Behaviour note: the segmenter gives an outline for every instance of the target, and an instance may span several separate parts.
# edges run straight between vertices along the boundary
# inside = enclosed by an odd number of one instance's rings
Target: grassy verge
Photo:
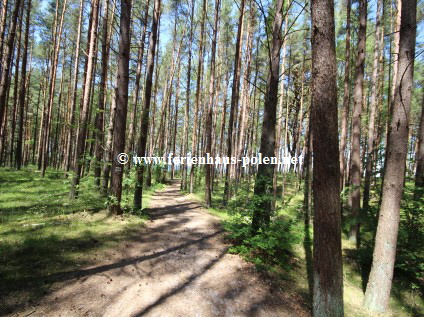
[[[106,199],[101,197],[91,177],[84,178],[80,186],[80,194],[77,200],[69,200],[68,196],[70,180],[65,178],[62,172],[49,171],[43,179],[38,171],[28,168],[18,171],[2,168],[0,172],[0,240],[0,292],[2,296],[0,303],[0,312],[13,311],[17,305],[38,298],[48,292],[54,282],[49,277],[57,273],[78,269],[78,267],[96,263],[107,257],[107,250],[118,246],[123,241],[139,230],[146,218],[140,213],[136,214],[127,212],[120,216],[110,216],[106,210]],[[154,190],[160,188],[157,186],[144,192],[143,206],[148,207],[148,202]],[[124,197],[129,205],[130,192],[126,191]],[[128,210],[128,206],[123,206]]]
[[[293,175],[288,175],[285,191],[284,202],[280,198],[277,202],[277,212],[273,220],[277,225],[270,228],[270,233],[261,235],[257,238],[253,238],[248,234],[251,218],[251,207],[248,202],[252,200],[253,187],[248,190],[241,186],[227,206],[222,206],[223,188],[222,183],[216,185],[214,194],[212,198],[213,208],[207,209],[213,214],[221,218],[225,227],[229,233],[230,241],[233,245],[230,251],[240,254],[247,260],[256,264],[258,270],[271,274],[274,280],[278,280],[281,288],[297,295],[306,303],[310,303],[306,257],[307,251],[312,252],[311,242],[304,238],[307,231],[312,238],[312,223],[309,230],[305,230],[303,212],[302,214],[303,193]],[[358,252],[343,233],[342,245],[344,256],[344,299],[346,316],[361,317],[367,317],[371,316],[362,307],[366,282],[365,278],[369,273],[372,248],[365,247]],[[397,270],[395,274],[390,305],[390,310],[383,315],[395,317],[418,316],[424,316],[424,303],[421,290],[416,285],[416,279],[411,279],[402,272]],[[375,223],[370,219],[363,219],[370,224],[363,232],[364,238],[372,241]],[[203,184],[198,184],[198,192],[190,194],[191,198],[201,203],[204,202]],[[345,219],[345,226],[349,225],[349,219]],[[403,208],[402,215],[407,212],[407,208]],[[401,222],[401,227],[405,226],[405,222]],[[346,227],[343,232],[347,232]]]

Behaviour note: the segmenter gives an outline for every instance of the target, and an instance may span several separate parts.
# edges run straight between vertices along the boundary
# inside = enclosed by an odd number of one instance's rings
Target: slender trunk
[[[67,4],[67,0],[65,0],[62,5],[62,11],[60,20],[57,32],[54,37],[54,49],[53,53],[51,69],[50,74],[50,82],[48,99],[47,108],[47,115],[44,135],[44,139],[42,153],[42,167],[41,172],[43,177],[44,175],[48,164],[49,154],[49,145],[51,126],[53,108],[55,92],[56,79],[58,60],[63,27],[63,23]]]
[[[20,60],[21,50],[21,44],[22,28],[23,20],[24,4],[23,4],[20,11],[19,18],[19,23],[17,43],[15,65],[13,97],[13,109],[11,115],[11,123],[10,127],[11,133],[10,132],[9,156],[10,166],[12,166],[14,161],[14,156],[13,158],[14,151],[15,135],[17,114],[19,85],[19,80],[20,76],[19,71]]]
[[[111,102],[109,118],[109,122],[107,134],[107,140],[105,146],[105,163],[103,169],[103,175],[102,179],[101,192],[102,196],[106,197],[108,193],[109,183],[109,179],[112,162],[112,145],[114,129],[115,118],[116,102],[115,96],[113,91],[111,95]]]
[[[241,35],[243,26],[243,21],[245,5],[245,0],[241,0],[240,8],[240,12],[235,50],[233,75],[232,92],[230,108],[229,125],[227,137],[227,156],[231,158],[233,151],[233,145],[234,119],[236,115],[236,109],[238,105],[239,93],[240,79],[239,81],[240,73],[240,48],[242,39]],[[225,173],[225,180],[224,195],[223,200],[225,206],[229,200],[231,196],[231,182],[230,177],[231,165],[227,165]]]
[[[70,123],[67,139],[66,152],[67,153],[65,167],[66,172],[70,171],[73,154],[72,156],[73,151],[72,146],[74,141],[73,138],[73,133],[75,122],[76,101],[77,97],[78,76],[79,70],[79,56],[81,37],[82,20],[83,8],[84,0],[80,0],[79,13],[78,23],[77,38],[76,43],[74,64],[73,79],[71,98],[70,117],[69,121]]]
[[[196,88],[196,95],[194,115],[194,121],[193,125],[192,138],[191,155],[194,156],[196,155],[196,146],[198,145],[197,138],[198,132],[197,132],[199,124],[198,122],[200,98],[200,94],[202,74],[202,68],[204,56],[203,51],[203,45],[205,29],[206,5],[206,0],[203,0],[203,5],[201,23],[200,37],[199,46],[199,53],[197,77]],[[190,193],[192,193],[194,189],[195,165],[192,163],[190,173]]]
[[[147,31],[148,15],[150,0],[147,0],[144,13],[143,22],[143,26],[142,35],[140,38],[138,53],[137,62],[136,74],[134,87],[133,94],[133,102],[132,100],[133,107],[133,111],[129,127],[128,144],[128,148],[125,152],[129,153],[134,151],[134,141],[136,133],[136,121],[139,95],[143,61],[144,53],[145,39]],[[131,162],[129,162],[127,167],[131,167]]]
[[[7,16],[8,0],[2,0],[2,9],[0,29],[0,61],[3,61],[3,53],[4,43],[5,33],[7,22]],[[0,69],[2,72],[3,68],[3,64],[0,65]],[[1,71],[0,73],[1,75]]]
[[[281,81],[279,102],[278,115],[275,146],[275,150],[274,157],[280,157],[281,140],[282,130],[283,113],[284,95],[285,90],[284,87],[285,70],[286,56],[287,33],[288,31],[288,14],[286,14],[285,22],[283,39],[282,58],[281,72],[280,75]],[[276,202],[277,191],[278,169],[278,165],[274,172],[273,179],[273,194],[272,209],[275,210]]]
[[[268,89],[265,98],[260,148],[260,152],[264,158],[270,158],[274,156],[275,150],[276,118],[277,114],[278,92],[280,61],[280,54],[282,43],[281,29],[283,20],[283,0],[278,0],[276,3],[275,14],[272,31],[272,44],[268,48],[270,69],[267,84]],[[254,193],[258,200],[253,213],[252,224],[253,232],[258,232],[259,229],[268,226],[271,217],[272,209],[272,197],[273,192],[272,187],[273,177],[275,166],[275,162],[270,162],[270,164],[259,164],[255,182]]]
[[[104,15],[102,29],[102,46],[101,69],[101,78],[99,90],[98,103],[97,113],[96,128],[95,162],[94,175],[95,179],[95,183],[98,188],[100,187],[101,167],[101,161],[103,152],[104,132],[104,122],[105,100],[105,96],[107,85],[107,79],[109,56],[110,46],[108,32],[109,8],[109,0],[104,0]]]
[[[10,80],[9,76],[11,64],[13,53],[13,49],[15,41],[17,20],[18,18],[21,4],[21,0],[16,0],[15,3],[11,19],[6,46],[3,57],[2,64],[3,65],[0,82],[0,129],[3,125],[4,114],[6,107],[8,90],[10,84]],[[3,129],[3,133],[5,136],[5,129]]]
[[[342,191],[345,185],[346,157],[346,148],[348,129],[349,108],[350,100],[350,91],[349,87],[350,77],[350,52],[351,30],[350,26],[351,4],[351,0],[347,0],[346,9],[346,28],[345,51],[345,58],[344,81],[344,88],[343,103],[341,125],[340,150],[340,187]]]
[[[424,185],[424,92],[423,90],[422,102],[422,106],[420,124],[419,128],[418,137],[416,156],[415,158],[416,162],[415,184],[414,199],[415,201],[419,201],[423,195]]]
[[[211,48],[210,76],[209,97],[209,104],[207,109],[207,113],[205,126],[206,138],[206,150],[205,157],[208,155],[212,155],[212,117],[213,109],[215,101],[214,99],[215,79],[215,72],[216,64],[215,66],[216,54],[217,34],[218,30],[219,14],[220,0],[215,0],[215,10],[214,19],[213,36]],[[207,163],[205,166],[206,171],[205,176],[205,203],[207,207],[211,207],[212,201],[212,188],[211,190],[212,171],[213,165]]]
[[[178,108],[179,104],[180,86],[181,65],[181,59],[178,59],[177,81],[176,87],[175,102],[175,107],[174,122],[173,133],[172,148],[172,152],[175,156],[176,148],[177,133],[178,121]],[[171,172],[171,179],[174,179],[175,167],[174,160],[172,161]],[[182,156],[181,154],[180,152],[180,156]]]
[[[373,156],[375,144],[375,128],[374,130],[378,98],[377,98],[379,67],[379,56],[380,50],[379,46],[380,42],[379,35],[380,37],[380,13],[382,4],[382,0],[377,0],[376,22],[374,52],[373,65],[372,82],[371,95],[370,110],[368,126],[366,161],[365,176],[364,182],[363,201],[362,209],[366,210],[369,206],[370,194],[371,176],[373,164]]]
[[[152,90],[153,75],[155,62],[155,55],[158,33],[158,27],[161,8],[161,0],[155,0],[151,31],[149,41],[149,47],[147,63],[147,69],[144,102],[142,115],[140,135],[138,141],[138,152],[140,156],[146,156],[146,149],[149,124],[149,114]],[[134,194],[134,209],[141,209],[142,205],[142,190],[144,171],[144,165],[137,167],[137,182]]]
[[[98,12],[99,0],[93,0],[92,5],[92,9],[93,15],[91,29],[89,30],[90,36],[89,46],[87,58],[87,74],[84,85],[85,87],[82,100],[81,119],[78,134],[76,151],[75,156],[75,161],[74,176],[70,193],[70,198],[77,198],[78,194],[78,189],[84,156],[84,148],[85,138],[88,126],[88,122],[90,97],[90,87],[92,79],[92,70],[94,66],[95,44],[97,37],[97,28]]]
[[[360,224],[359,220],[360,210],[361,170],[360,140],[361,136],[361,118],[363,98],[364,64],[365,60],[366,38],[367,14],[367,0],[359,0],[359,25],[357,51],[355,76],[354,97],[353,95],[354,105],[352,119],[351,173],[351,182],[352,188],[350,193],[351,205],[351,213],[354,223],[350,226],[349,239],[359,247],[360,241]]]
[[[192,0],[191,5],[190,28],[190,32],[188,48],[188,56],[187,77],[186,100],[185,112],[184,117],[183,142],[182,145],[182,154],[183,156],[187,155],[188,142],[189,126],[188,128],[189,122],[190,105],[191,77],[191,70],[192,52],[193,32],[194,26],[193,28],[194,20],[194,12],[195,0]],[[182,173],[181,190],[187,190],[187,174],[188,166],[185,161],[182,165]]]
[[[112,158],[117,158],[112,160],[112,173],[110,191],[110,196],[115,198],[109,206],[109,212],[112,214],[122,214],[123,212],[120,205],[122,193],[123,166],[120,164],[124,164],[128,162],[119,162],[119,155],[125,151],[125,137],[128,101],[129,70],[130,50],[130,22],[131,16],[132,0],[121,0],[120,31],[119,51],[117,75],[116,99],[115,130],[113,140],[113,151]]]
[[[403,74],[396,78],[396,86],[391,115],[386,153],[386,165],[383,188],[382,201],[380,209],[373,256],[373,261],[365,294],[364,303],[365,308],[374,312],[385,312],[389,303],[396,253],[396,248],[400,216],[400,207],[404,185],[408,139],[410,109],[413,85],[413,79],[415,52],[416,30],[416,16],[417,0],[403,0],[402,6],[399,42],[398,75]]]

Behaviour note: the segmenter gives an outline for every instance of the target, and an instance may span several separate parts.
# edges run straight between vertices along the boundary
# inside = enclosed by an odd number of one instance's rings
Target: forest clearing
[[[309,2],[290,0],[0,0],[0,316],[312,316],[316,317],[423,316],[424,312],[424,21],[424,2],[415,0],[313,0]]]

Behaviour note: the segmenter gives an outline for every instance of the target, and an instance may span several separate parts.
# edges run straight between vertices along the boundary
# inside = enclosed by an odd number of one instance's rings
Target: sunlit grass
[[[46,177],[42,178],[40,173],[31,167],[19,171],[3,168],[0,171],[0,251],[0,293],[5,294],[0,301],[0,310],[12,311],[16,305],[38,297],[48,292],[53,282],[48,278],[59,272],[73,271],[84,265],[97,263],[108,256],[108,250],[119,247],[120,243],[137,232],[147,217],[141,212],[132,212],[130,207],[132,191],[124,192],[124,216],[110,216],[107,210],[106,198],[101,197],[92,177],[83,178],[80,187],[78,199],[72,200],[68,198],[70,179],[65,177],[63,172],[47,171]],[[161,187],[157,185],[143,193],[143,207],[147,207],[153,191]]]
[[[349,226],[349,218],[346,216],[344,230],[342,237],[342,246],[344,254],[344,294],[345,316],[360,317],[383,316],[397,317],[420,316],[424,315],[424,302],[420,295],[419,290],[415,290],[411,287],[412,283],[404,277],[395,277],[392,292],[389,311],[381,315],[373,315],[364,310],[362,306],[364,296],[361,273],[361,267],[357,256],[347,256],[356,250],[355,244],[348,240],[346,233]],[[285,290],[294,293],[303,294],[303,298],[307,298],[308,290],[308,284],[304,245],[300,243],[292,247],[295,253],[294,264],[291,270],[286,270],[281,267],[269,267],[270,273],[278,277]],[[287,220],[291,219],[296,221],[294,227],[303,238],[303,212],[302,208],[303,200],[303,185],[299,187],[295,176],[288,174],[286,178],[286,184],[283,201],[281,197],[281,190],[276,202],[277,216]],[[223,181],[216,186],[212,201],[214,206],[207,210],[218,216],[224,221],[228,221],[236,209],[246,208],[252,196],[254,181],[251,181],[248,192],[246,183],[243,190],[239,190],[226,207],[222,206],[223,190]],[[363,231],[363,239],[368,240],[373,239],[373,234],[370,228],[375,226],[373,215],[364,215],[363,221],[367,222],[368,227]],[[200,184],[196,189],[195,193],[189,195],[188,198],[204,203],[204,185]],[[380,187],[376,186],[372,191],[372,204],[376,204],[378,200],[378,193],[374,190]],[[283,180],[281,175],[277,183],[281,184]],[[312,236],[312,217],[310,235]]]

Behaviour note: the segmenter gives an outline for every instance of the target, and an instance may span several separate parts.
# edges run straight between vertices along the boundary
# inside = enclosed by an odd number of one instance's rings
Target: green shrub
[[[294,222],[290,220],[277,219],[271,222],[267,228],[260,230],[257,234],[253,234],[251,227],[251,217],[238,213],[229,221],[225,223],[225,229],[229,232],[227,237],[233,245],[230,249],[230,252],[237,253],[243,256],[248,260],[254,263],[260,268],[268,268],[274,265],[279,265],[286,269],[290,269],[291,267],[289,259],[294,256],[292,249],[293,245],[300,242],[301,236],[294,229]]]

